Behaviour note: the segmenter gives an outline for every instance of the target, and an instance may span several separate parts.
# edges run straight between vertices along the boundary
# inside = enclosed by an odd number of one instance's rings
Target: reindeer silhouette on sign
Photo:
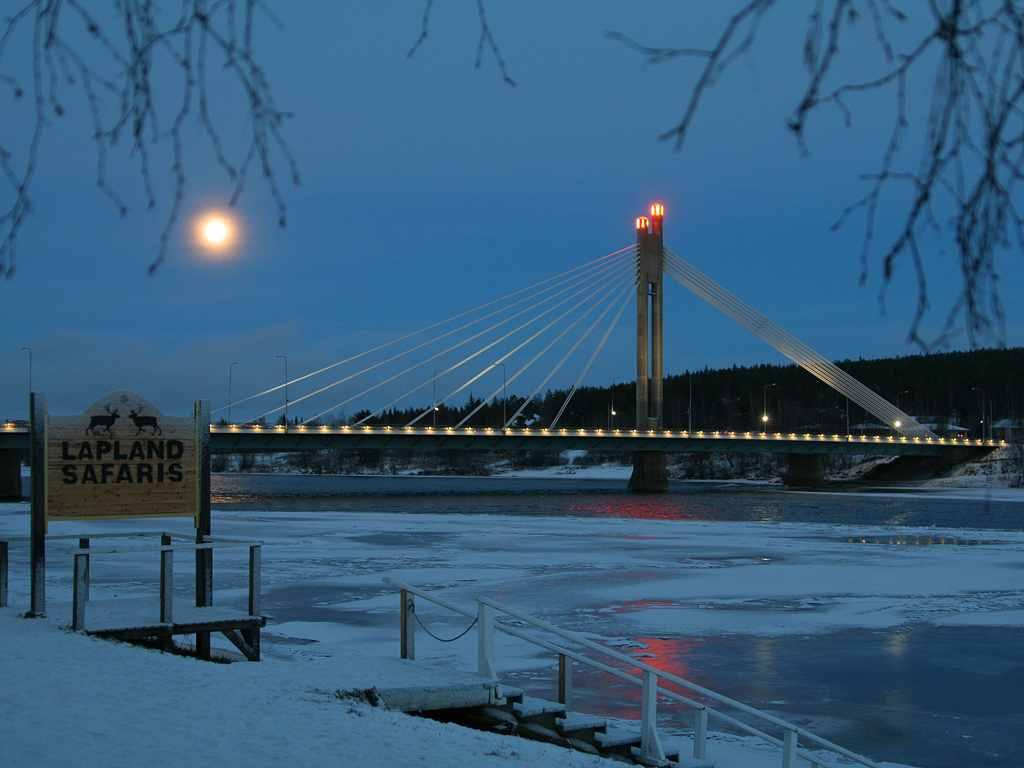
[[[133,424],[137,429],[136,435],[142,434],[145,428],[149,428],[152,436],[162,435],[162,431],[155,416],[144,416],[140,415],[143,408],[139,406],[138,410],[130,410],[129,417]]]
[[[97,429],[102,429],[104,433],[109,435],[114,424],[119,417],[119,411],[116,409],[112,411],[108,403],[105,407],[106,415],[94,415],[90,417],[90,422],[85,431],[88,434],[95,435]]]

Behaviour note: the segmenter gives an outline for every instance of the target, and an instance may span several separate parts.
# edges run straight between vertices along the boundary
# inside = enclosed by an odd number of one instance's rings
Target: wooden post
[[[787,730],[784,735],[783,752],[783,768],[796,768],[797,762],[797,750],[798,738],[796,730]]]
[[[45,586],[46,567],[45,559],[46,513],[46,469],[47,411],[45,397],[33,391],[30,395],[30,424],[31,428],[30,449],[32,474],[31,479],[31,501],[30,584],[31,588],[30,609],[26,617],[45,617],[46,609]]]
[[[0,608],[7,607],[8,599],[8,559],[9,547],[7,541],[0,541]]]
[[[210,410],[208,401],[196,401],[194,411],[196,435],[196,452],[197,486],[196,541],[201,544],[207,541],[211,535],[210,492],[210,460],[209,437]],[[197,607],[211,606],[213,602],[213,549],[197,549],[195,554],[196,568],[195,582]],[[210,632],[198,632],[196,639],[197,655],[203,659],[210,659]]]
[[[704,760],[706,757],[706,743],[708,720],[708,713],[706,707],[701,707],[696,713],[695,717],[694,732],[694,743],[693,756],[695,760]]]
[[[169,624],[173,622],[173,560],[172,537],[164,533],[161,537],[160,566],[160,623]]]
[[[656,675],[650,670],[645,670],[643,681],[641,709],[641,754],[645,761],[658,765],[664,764],[666,760],[657,731],[657,698],[658,680]]]
[[[91,558],[87,557],[86,561],[85,584],[85,599],[87,603],[90,599],[91,569]],[[90,538],[79,538],[79,549],[83,549],[88,550],[90,547]]]
[[[400,614],[400,657],[404,659],[415,660],[415,596],[403,588],[400,592],[401,607]]]
[[[558,654],[558,702],[566,706],[567,708],[571,706],[572,690],[573,685],[572,680],[572,660],[564,654]]]
[[[478,675],[490,679],[496,679],[493,646],[493,620],[492,609],[482,601],[478,601]]]
[[[74,558],[72,630],[77,631],[83,631],[85,627],[86,599],[85,575],[88,567],[89,554],[75,553]]]
[[[255,544],[250,546],[249,551],[249,590],[248,611],[250,616],[261,616],[261,545]]]

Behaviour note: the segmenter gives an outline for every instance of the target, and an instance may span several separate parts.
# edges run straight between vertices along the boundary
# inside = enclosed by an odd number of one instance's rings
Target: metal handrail
[[[478,597],[478,603],[569,641],[624,663],[722,704],[774,725],[869,768],[880,768],[876,762],[789,722],[624,654],[606,647],[575,632],[569,631],[486,597]],[[643,679],[550,641],[530,636],[527,632],[496,622],[495,627],[506,633],[631,683],[643,685]],[[785,747],[785,742],[725,713],[670,690],[658,688],[657,695],[688,705],[743,731],[763,739],[776,746]],[[450,602],[431,593],[390,578],[384,578],[385,583],[417,596],[467,618],[476,618],[479,614]],[[816,765],[821,765],[820,759],[798,747],[794,753]]]

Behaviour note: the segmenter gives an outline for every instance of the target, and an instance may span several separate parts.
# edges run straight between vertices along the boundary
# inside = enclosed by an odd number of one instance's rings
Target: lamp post
[[[28,391],[31,395],[33,385],[32,380],[32,369],[33,363],[32,354],[32,348],[28,346],[21,347],[21,350],[27,353],[28,371]]]
[[[502,402],[502,427],[506,423],[507,411],[507,374],[505,362],[500,363],[503,373]]]
[[[766,433],[769,420],[769,416],[767,410],[767,393],[768,389],[778,386],[776,383],[771,383],[763,386],[763,410],[761,419],[762,423],[762,431]]]
[[[432,391],[432,424],[435,429],[437,425],[437,420],[438,408],[436,394],[436,389],[437,371],[434,370],[432,380],[433,384]]]
[[[230,425],[232,422],[232,402],[233,398],[232,393],[232,381],[233,367],[239,364],[237,361],[235,362],[231,362],[229,366],[228,383],[227,421]]]
[[[288,361],[287,354],[280,354],[275,356],[276,359],[283,359],[284,381],[284,424],[286,430],[289,424],[288,415]]]
[[[692,433],[693,428],[692,417],[693,395],[693,374],[691,370],[688,375],[689,383],[688,408],[688,433]]]
[[[612,383],[608,399],[608,431],[610,432],[615,427],[615,385]]]
[[[980,386],[974,386],[970,390],[979,392],[981,399],[981,419],[980,417],[981,435],[982,439],[986,439],[986,432],[985,428],[986,424],[986,394],[984,389]]]

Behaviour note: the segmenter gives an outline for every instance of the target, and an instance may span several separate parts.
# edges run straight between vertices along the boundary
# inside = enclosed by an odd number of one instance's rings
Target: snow
[[[413,662],[351,655],[340,648],[329,657],[297,663],[269,660],[259,664],[214,664],[67,633],[46,622],[20,619],[9,609],[0,612],[0,657],[3,661],[3,690],[23,693],[0,697],[0,743],[5,765],[43,766],[236,765],[355,765],[378,766],[422,765],[459,767],[467,765],[606,766],[608,762],[550,746],[442,724],[337,698],[336,691],[391,683],[430,684],[438,679]]]
[[[420,637],[416,664],[398,661],[397,594],[382,581],[387,576],[446,593],[447,599],[469,607],[481,593],[649,659],[658,654],[631,639],[677,633],[684,626],[688,634],[805,635],[855,627],[895,627],[912,621],[941,625],[1024,626],[1024,593],[1014,575],[1024,562],[1024,533],[814,524],[676,521],[616,518],[327,512],[214,511],[216,535],[263,540],[264,604],[273,618],[264,633],[264,663],[217,665],[79,636],[58,629],[69,620],[71,541],[53,539],[48,548],[49,621],[16,619],[14,608],[0,611],[0,672],[5,690],[28,691],[43,685],[45,696],[0,696],[0,746],[21,765],[77,765],[335,763],[378,765],[607,765],[601,761],[532,742],[460,729],[335,699],[334,691],[422,680],[476,668],[475,632],[448,646]],[[92,594],[97,602],[123,596],[157,602],[157,547],[123,544],[119,555],[94,555]],[[12,539],[11,603],[23,611],[27,600],[26,504],[0,505],[0,537]],[[709,752],[719,768],[777,766],[779,753],[751,740],[717,734]],[[230,607],[245,605],[246,550],[217,552],[215,603]],[[501,633],[496,646],[499,674],[551,668],[551,655]],[[52,535],[163,529],[187,534],[188,519],[50,524]],[[417,612],[433,631],[450,637],[465,627],[466,622],[420,600]],[[179,598],[192,589],[187,566],[178,564]],[[38,723],[47,723],[47,739],[38,739]],[[871,754],[870,745],[846,745]],[[666,722],[666,733],[682,724]]]

